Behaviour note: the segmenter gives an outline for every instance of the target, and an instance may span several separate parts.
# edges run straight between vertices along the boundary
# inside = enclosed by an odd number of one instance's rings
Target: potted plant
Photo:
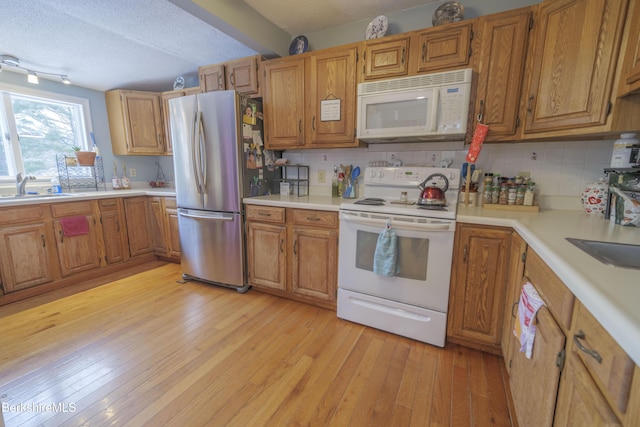
[[[93,166],[95,161],[96,153],[92,151],[82,151],[80,147],[74,145],[73,149],[75,153],[76,158],[80,166]]]

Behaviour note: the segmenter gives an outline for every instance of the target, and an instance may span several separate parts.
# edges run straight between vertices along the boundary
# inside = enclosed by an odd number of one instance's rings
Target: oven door
[[[438,311],[443,313],[447,311],[455,227],[455,221],[451,220],[358,212],[340,211],[340,228],[338,288]],[[385,229],[388,219],[397,236],[398,255],[397,260],[397,274],[391,278],[373,273],[373,262],[378,236]]]

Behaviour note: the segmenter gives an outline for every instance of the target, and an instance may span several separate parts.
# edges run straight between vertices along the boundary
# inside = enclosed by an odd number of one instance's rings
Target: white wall
[[[600,177],[604,177],[603,169],[609,166],[614,141],[573,141],[561,142],[494,144],[484,144],[475,167],[486,172],[499,173],[503,176],[515,176],[518,172],[525,171],[529,172],[532,180],[536,182],[541,206],[562,209],[581,209],[580,200],[581,193],[587,183],[596,181]],[[402,160],[404,165],[439,166],[441,160],[449,158],[454,159],[451,167],[460,168],[465,159],[467,150],[449,151],[430,151],[422,149],[418,151],[372,151],[367,148],[351,149],[299,150],[289,150],[283,154],[290,162],[310,165],[310,194],[331,195],[330,183],[334,165],[349,164],[365,168],[373,161],[385,160],[390,162],[397,159]],[[318,170],[325,170],[326,183],[318,183]]]

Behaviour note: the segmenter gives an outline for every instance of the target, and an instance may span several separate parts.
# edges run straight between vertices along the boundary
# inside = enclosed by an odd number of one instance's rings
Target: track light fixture
[[[27,76],[27,82],[34,84],[39,84],[39,76],[50,76],[59,77],[61,82],[65,84],[71,84],[68,75],[47,72],[30,69],[25,67],[21,66],[18,58],[10,55],[0,55],[0,73],[4,66],[12,68],[26,72]]]

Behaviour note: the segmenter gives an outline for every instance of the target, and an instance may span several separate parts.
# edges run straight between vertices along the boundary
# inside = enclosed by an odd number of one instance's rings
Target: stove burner
[[[382,206],[386,203],[384,199],[376,198],[364,198],[353,203],[356,204],[374,206]]]

